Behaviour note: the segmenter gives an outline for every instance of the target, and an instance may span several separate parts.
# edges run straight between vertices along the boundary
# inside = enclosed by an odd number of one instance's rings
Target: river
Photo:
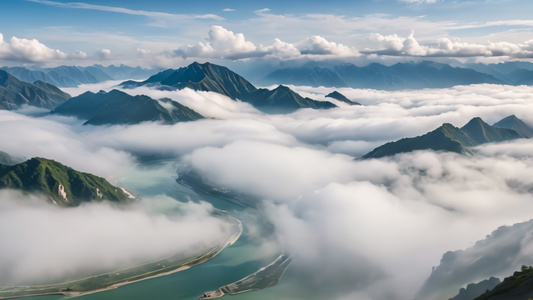
[[[84,300],[139,300],[143,299],[174,300],[197,300],[204,292],[215,290],[222,286],[236,281],[253,273],[273,261],[281,253],[281,249],[265,254],[256,243],[250,243],[247,234],[248,226],[246,222],[247,218],[239,218],[244,214],[249,213],[250,208],[245,208],[229,201],[208,195],[200,196],[191,189],[176,182],[175,165],[168,162],[153,162],[144,166],[150,169],[153,177],[149,180],[134,177],[125,178],[122,184],[127,188],[138,194],[148,196],[164,193],[181,202],[202,200],[211,203],[215,208],[229,212],[234,217],[242,220],[244,232],[235,244],[226,248],[214,258],[204,263],[176,273],[131,284],[126,285],[116,289],[78,297]],[[290,277],[290,267],[279,285],[265,290],[249,292],[243,294],[228,296],[232,299],[250,299],[257,300],[277,298],[283,298],[282,295],[287,295],[288,286],[283,284],[286,277]],[[18,299],[39,300],[55,300],[69,298],[61,295],[18,298]]]

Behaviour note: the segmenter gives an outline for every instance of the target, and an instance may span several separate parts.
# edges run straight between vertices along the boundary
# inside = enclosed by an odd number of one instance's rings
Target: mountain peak
[[[494,127],[510,129],[515,131],[520,135],[525,138],[529,138],[533,137],[533,129],[513,114],[497,122],[493,125]]]
[[[113,90],[108,93],[101,91],[96,94],[88,92],[71,99],[55,109],[52,113],[70,116],[74,116],[87,121],[84,124],[98,125],[109,124],[136,124],[147,121],[160,122],[166,124],[173,124],[181,122],[198,120],[204,118],[200,114],[174,101],[159,101],[151,98],[145,95],[139,95],[133,96],[118,90]]]
[[[34,157],[22,163],[10,166],[8,165],[0,165],[0,188],[12,188],[32,192],[38,192],[42,193],[59,206],[78,206],[82,201],[100,200],[104,199],[114,201],[123,201],[129,198],[121,188],[113,186],[103,178],[91,174],[79,172],[56,161],[38,157]]]
[[[352,101],[338,91],[334,91],[325,96],[326,97],[332,98],[342,102],[347,103],[351,105],[361,105],[360,103],[353,101]]]

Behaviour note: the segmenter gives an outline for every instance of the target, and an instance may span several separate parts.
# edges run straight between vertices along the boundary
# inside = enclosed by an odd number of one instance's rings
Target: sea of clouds
[[[15,155],[27,157],[40,156],[57,160],[76,169],[102,176],[117,184],[130,173],[141,172],[137,167],[139,155],[160,155],[173,158],[187,164],[212,185],[223,186],[259,199],[257,227],[266,221],[274,228],[268,237],[260,236],[264,231],[249,229],[250,239],[279,245],[294,257],[291,282],[299,293],[288,297],[298,300],[302,293],[311,299],[408,299],[416,294],[446,251],[468,248],[500,226],[526,221],[532,218],[533,204],[533,141],[524,139],[500,144],[479,146],[473,156],[423,151],[402,154],[387,158],[363,160],[357,158],[385,142],[424,134],[447,122],[460,127],[477,115],[490,124],[512,114],[533,125],[533,87],[482,84],[444,89],[389,91],[341,88],[337,90],[363,106],[352,106],[332,100],[340,107],[328,110],[303,109],[288,115],[265,115],[248,105],[211,92],[177,91],[159,91],[142,88],[124,91],[131,94],[144,94],[157,98],[167,97],[191,108],[209,118],[203,120],[169,125],[149,123],[127,126],[82,126],[78,119],[53,116],[36,117],[0,110],[0,138],[3,142],[1,150]],[[334,89],[326,88],[292,87],[302,95],[320,100]],[[511,272],[533,262],[524,254],[498,273]],[[452,285],[457,292],[462,285],[484,279],[486,274],[473,271],[472,276]],[[221,233],[208,226],[198,225],[207,242]],[[426,295],[428,300],[454,296],[453,292],[439,293],[446,287],[436,287],[434,295]],[[32,235],[21,229],[18,233],[21,248]],[[32,206],[16,209],[21,215],[40,212]],[[526,248],[533,245],[527,235],[516,241]],[[164,229],[179,232],[182,221]],[[0,200],[9,202],[9,194],[1,193]],[[97,206],[112,215],[113,207]],[[60,214],[56,208],[46,208],[55,214]],[[11,251],[13,258],[17,258],[18,251]],[[49,232],[56,234],[58,227]],[[113,87],[98,86],[107,90]]]

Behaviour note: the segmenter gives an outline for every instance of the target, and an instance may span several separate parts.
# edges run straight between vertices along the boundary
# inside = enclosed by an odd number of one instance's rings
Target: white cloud
[[[210,19],[219,21],[225,19],[217,15],[211,14],[204,14],[200,15],[192,14],[173,14],[162,12],[140,10],[136,10],[120,7],[107,6],[90,4],[79,2],[62,3],[60,2],[44,0],[27,0],[34,2],[52,6],[67,8],[80,9],[103,11],[127,14],[130,15],[135,15],[148,17],[153,19],[155,21],[150,25],[161,26],[166,26],[169,21],[177,22],[176,21],[182,22],[188,19]]]
[[[146,56],[150,54],[151,54],[151,50],[147,49],[137,48],[137,54],[140,56]]]
[[[483,84],[442,89],[387,91],[342,88],[337,91],[365,105],[323,110],[304,109],[288,115],[263,115],[248,105],[211,93],[190,91],[155,91],[135,89],[129,92],[148,94],[156,98],[167,97],[217,118],[172,125],[149,123],[127,126],[80,126],[62,119],[35,119],[8,112],[0,112],[0,128],[10,128],[0,131],[3,150],[15,154],[48,156],[82,170],[102,175],[122,176],[133,164],[130,152],[151,155],[186,156],[190,165],[212,184],[251,194],[258,198],[259,210],[253,212],[254,217],[267,219],[270,223],[268,230],[251,231],[251,239],[273,239],[294,256],[294,262],[282,283],[285,290],[296,290],[300,299],[307,291],[317,299],[376,299],[410,299],[445,251],[466,248],[502,224],[510,224],[528,219],[533,208],[533,178],[533,140],[522,140],[504,144],[480,146],[476,155],[468,157],[455,154],[423,151],[374,160],[357,160],[335,152],[363,153],[387,141],[423,134],[447,122],[462,127],[471,117],[480,116],[490,124],[513,113],[533,125],[533,87],[492,85]],[[334,89],[326,88],[294,87],[302,95],[321,100]],[[266,231],[273,235],[266,238],[260,234]],[[259,229],[262,224],[257,223],[249,226]],[[275,293],[277,288],[264,293]]]
[[[448,38],[442,38],[435,42],[424,45],[420,45],[412,31],[411,34],[405,38],[397,35],[383,35],[375,33],[370,35],[370,40],[376,43],[377,50],[366,49],[361,53],[370,54],[375,54],[395,56],[439,57],[497,57],[504,56],[522,58],[533,57],[532,45],[533,41],[527,41],[521,44],[515,44],[507,42],[490,42],[484,45],[461,42],[458,39],[453,41]]]
[[[357,56],[358,54],[356,50],[345,45],[327,41],[326,39],[320,36],[315,35],[306,39],[295,44],[295,46],[302,54],[321,55],[349,56]]]
[[[87,203],[75,208],[65,209],[47,203],[46,199],[9,190],[1,190],[0,195],[0,239],[10,243],[3,243],[0,261],[0,285],[5,286],[63,282],[67,279],[80,279],[87,276],[116,271],[139,264],[161,259],[177,254],[185,258],[190,258],[229,238],[234,230],[231,225],[220,219],[210,215],[212,208],[209,204],[186,203],[182,204],[166,196],[155,196],[128,207],[117,207],[107,203]],[[180,209],[181,213],[168,213]]]
[[[99,53],[100,58],[104,59],[108,59],[111,58],[111,50],[107,49],[102,49]]]
[[[264,9],[260,9],[253,12],[257,14],[260,15],[266,13],[270,11],[272,11],[268,8],[262,8]]]
[[[22,38],[12,37],[9,41],[5,41],[2,34],[0,32],[0,59],[25,62],[44,62],[52,60],[63,60],[67,58],[67,54],[58,50],[52,49],[41,43],[35,39],[30,40]]]
[[[246,41],[244,36],[241,32],[236,34],[220,26],[215,25],[211,27],[209,34],[209,38],[207,43],[199,42],[194,46],[189,45],[176,50],[176,54],[186,57],[214,57],[234,59],[245,58],[261,55],[257,53],[257,47],[252,42]]]
[[[226,29],[221,26],[212,26],[209,32],[208,43],[199,42],[195,45],[188,45],[175,50],[175,54],[185,57],[223,58],[232,59],[240,59],[258,57],[271,57],[292,58],[304,56],[323,56],[340,57],[357,56],[359,55],[355,49],[334,42],[330,42],[320,36],[313,36],[297,43],[293,44],[287,43],[276,38],[272,45],[265,46],[261,45],[257,46],[251,42],[246,40],[242,33],[235,33]]]
[[[230,12],[237,11],[235,9],[227,8],[223,9],[224,12]]]

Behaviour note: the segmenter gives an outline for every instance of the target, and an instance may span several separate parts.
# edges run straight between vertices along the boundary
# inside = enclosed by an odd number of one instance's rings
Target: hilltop
[[[117,202],[122,202],[132,197],[126,191],[118,187],[111,185],[108,181],[103,178],[87,173],[80,172],[55,161],[43,158],[33,158],[13,166],[0,164],[0,188],[5,189],[5,188],[21,190],[27,192],[33,192],[43,194],[48,197],[51,201],[60,206],[77,206],[85,201],[98,200],[107,200]]]

